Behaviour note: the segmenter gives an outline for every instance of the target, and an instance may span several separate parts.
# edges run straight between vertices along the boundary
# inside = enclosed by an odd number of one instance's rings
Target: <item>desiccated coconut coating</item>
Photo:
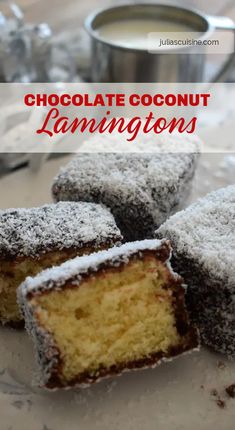
[[[52,191],[55,200],[88,201],[101,202],[110,208],[124,237],[128,241],[153,237],[154,230],[180,205],[189,193],[191,181],[194,175],[198,154],[194,153],[156,154],[117,154],[109,153],[105,154],[78,154],[68,165],[61,169],[53,184]],[[193,149],[196,151],[196,144]]]
[[[113,217],[107,208],[97,204],[82,202],[78,203],[70,202],[61,202],[56,204],[50,204],[39,207],[24,209],[9,209],[0,211],[0,258],[5,259],[10,259],[16,257],[36,257],[47,252],[65,249],[73,249],[87,247],[98,247],[106,244],[111,246],[122,239],[120,232],[116,225]]]
[[[173,248],[173,266],[184,278],[188,285],[187,302],[194,320],[198,325],[204,342],[216,350],[225,354],[230,358],[235,359],[235,184],[209,194],[185,210],[177,213],[164,223],[156,233],[157,237],[165,237],[171,240]]]

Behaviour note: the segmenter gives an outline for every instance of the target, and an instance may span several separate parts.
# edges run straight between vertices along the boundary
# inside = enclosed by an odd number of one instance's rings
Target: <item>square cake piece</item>
[[[101,205],[82,202],[78,203],[62,202],[58,204],[51,204],[29,209],[10,209],[0,211],[0,322],[14,326],[22,325],[22,320],[16,300],[16,289],[27,276],[33,276],[44,269],[61,263],[68,259],[121,243],[122,237],[109,210]]]
[[[162,153],[104,153],[80,153],[76,156],[64,167],[60,171],[53,181],[52,192],[55,201],[87,201],[104,204],[109,207],[126,241],[140,240],[154,237],[155,230],[173,213],[182,206],[189,195],[194,174],[197,164],[199,147],[196,137],[183,139],[181,135],[162,138],[158,137],[159,141],[157,147],[162,147]],[[145,142],[144,136],[140,136],[145,148],[151,146],[151,138]],[[95,147],[97,140],[97,135],[90,140],[91,147]],[[186,152],[179,153],[179,149],[184,147],[188,148]],[[109,135],[108,140],[112,140]],[[102,142],[106,139],[102,137]]]
[[[235,360],[235,184],[212,192],[195,202],[184,210],[169,218],[155,233],[158,238],[166,238],[171,241],[173,248],[172,264],[175,270],[182,275],[188,286],[186,298],[187,306],[192,319],[199,328],[202,341],[207,345],[218,352],[225,354],[230,359]]]
[[[190,324],[185,307],[182,279],[172,271],[169,264],[170,246],[168,242],[154,239],[130,243],[71,260],[58,267],[45,270],[34,278],[28,277],[18,290],[18,301],[26,322],[26,328],[34,340],[42,377],[42,385],[51,388],[90,384],[110,375],[119,374],[126,370],[155,366],[163,360],[168,360],[180,354],[198,347],[198,336],[196,328]]]

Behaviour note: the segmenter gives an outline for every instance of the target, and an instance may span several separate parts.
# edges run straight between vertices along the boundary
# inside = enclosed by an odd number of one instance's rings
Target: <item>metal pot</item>
[[[167,54],[157,53],[152,53],[145,49],[138,49],[128,48],[115,44],[110,41],[102,39],[97,31],[98,28],[105,24],[124,19],[137,19],[145,17],[153,19],[170,21],[185,24],[190,27],[196,32],[201,32],[201,39],[207,39],[215,29],[228,30],[235,31],[235,24],[230,18],[214,16],[209,16],[190,8],[184,8],[167,4],[130,4],[113,7],[96,12],[88,16],[85,22],[85,27],[91,37],[92,49],[91,78],[93,82],[203,82],[206,59],[206,55],[202,52],[198,53],[190,47],[179,53],[176,49],[172,49],[172,52]],[[234,62],[235,57],[233,52],[230,56],[217,75],[213,77],[213,81],[222,81]]]

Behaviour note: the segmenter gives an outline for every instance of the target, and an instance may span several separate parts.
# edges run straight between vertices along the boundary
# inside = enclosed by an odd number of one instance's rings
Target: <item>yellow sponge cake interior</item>
[[[128,244],[85,257],[77,258],[71,263],[73,276],[63,281],[64,272],[69,276],[69,262],[61,266],[61,272],[52,269],[41,275],[41,281],[45,277],[44,288],[39,277],[32,280],[28,279],[19,292],[19,298],[25,315],[27,326],[38,342],[40,333],[39,355],[41,359],[41,365],[50,367],[50,376],[46,375],[48,387],[72,385],[79,383],[89,383],[111,373],[119,373],[126,368],[141,367],[154,364],[164,357],[170,357],[197,345],[197,335],[195,329],[190,326],[184,306],[184,292],[181,286],[181,280],[171,272],[165,260],[169,251],[167,243],[159,245],[159,240],[136,242],[137,250],[124,259]],[[93,271],[92,266],[96,257],[98,266]],[[54,355],[54,363],[48,363],[48,357]],[[86,265],[86,273],[81,270],[84,261]],[[38,285],[38,290],[30,287],[31,281],[34,286]],[[109,259],[116,252],[117,258]],[[78,265],[76,277],[74,270]],[[46,337],[41,339],[43,331]],[[50,349],[55,352],[50,356]],[[49,371],[45,366],[44,373]],[[46,290],[45,285],[51,286]],[[147,248],[139,250],[141,246]]]
[[[16,291],[19,285],[24,281],[27,276],[34,276],[42,270],[62,263],[68,259],[87,253],[92,252],[92,250],[84,249],[79,249],[77,250],[69,250],[46,253],[38,258],[23,257],[12,260],[2,260],[0,264],[1,265],[0,276],[0,320],[3,324],[7,323],[12,326],[16,327],[22,324],[22,316],[19,310],[16,299]]]

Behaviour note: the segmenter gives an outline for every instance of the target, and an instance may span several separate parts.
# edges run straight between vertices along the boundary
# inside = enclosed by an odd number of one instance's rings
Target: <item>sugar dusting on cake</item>
[[[101,205],[83,202],[62,202],[55,204],[48,204],[41,207],[26,209],[21,208],[17,209],[0,210],[0,257],[5,258],[16,256],[25,256],[36,257],[40,254],[48,252],[52,250],[58,250],[83,247],[93,245],[98,247],[106,242],[111,245],[122,239],[121,233],[117,227],[113,217],[109,210]]]

